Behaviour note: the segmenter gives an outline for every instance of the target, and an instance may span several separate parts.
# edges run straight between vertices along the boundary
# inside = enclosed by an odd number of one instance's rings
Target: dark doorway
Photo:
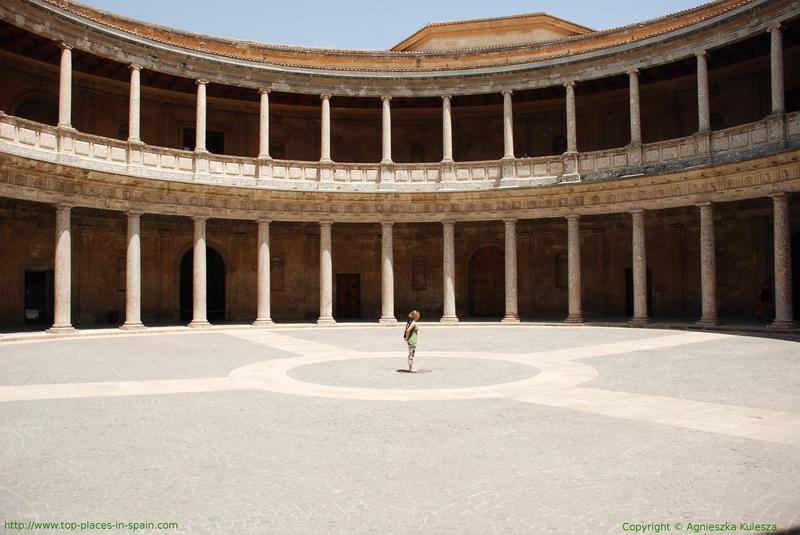
[[[54,104],[46,100],[38,98],[31,98],[19,104],[14,114],[19,117],[45,124],[56,126],[58,121],[58,109]]]
[[[208,130],[206,132],[206,149],[213,154],[225,154],[225,145],[224,132]],[[183,150],[193,151],[195,149],[196,141],[196,130],[193,128],[183,128]]]
[[[361,303],[360,274],[356,273],[338,273],[336,276],[336,319],[356,319],[361,317]]]
[[[800,233],[795,233],[791,238],[791,249],[792,271],[791,277],[792,283],[793,315],[794,319],[800,319]]]
[[[625,313],[627,317],[633,317],[634,312],[633,295],[633,273],[632,268],[627,268],[625,271],[625,287],[626,297]],[[652,284],[652,272],[651,268],[647,268],[646,272],[647,282],[647,287],[646,291],[647,295],[647,313],[648,317],[652,317],[652,303],[653,299]]]
[[[212,321],[225,321],[225,266],[221,255],[214,248],[206,247],[206,260],[207,320]],[[193,314],[193,247],[183,255],[180,265],[180,316],[182,321],[191,321]]]
[[[480,249],[473,254],[469,264],[469,317],[502,317],[504,313],[505,296],[504,279],[504,252],[501,248],[494,246],[487,246]]]
[[[26,324],[44,324],[51,325],[53,321],[54,295],[54,271],[50,270],[46,271],[25,271],[25,292],[24,315]]]

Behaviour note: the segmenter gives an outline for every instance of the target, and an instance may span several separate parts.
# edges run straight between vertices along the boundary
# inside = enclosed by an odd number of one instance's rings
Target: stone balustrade
[[[350,163],[262,159],[186,151],[123,141],[55,127],[0,113],[0,151],[34,159],[61,163],[87,169],[155,179],[283,190],[358,191],[461,191],[543,186],[565,182],[586,181],[666,171],[722,161],[733,161],[778,151],[800,145],[800,111],[712,132],[635,146],[554,156],[446,163]]]

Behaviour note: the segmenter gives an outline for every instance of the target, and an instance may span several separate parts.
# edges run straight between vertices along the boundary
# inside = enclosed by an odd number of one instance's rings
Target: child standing
[[[421,316],[418,310],[412,310],[409,315],[404,332],[404,339],[407,343],[408,347],[408,371],[413,373],[417,371],[414,365],[415,352],[418,336],[418,327],[417,322]]]

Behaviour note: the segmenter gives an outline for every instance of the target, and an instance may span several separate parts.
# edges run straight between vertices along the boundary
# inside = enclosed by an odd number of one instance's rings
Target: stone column
[[[321,109],[321,157],[320,161],[324,163],[331,163],[331,155],[330,134],[331,130],[330,105],[330,101],[331,95],[324,94],[320,97],[322,102]]]
[[[270,274],[271,276],[269,230],[270,220],[264,219],[260,219],[258,223],[257,284],[257,317],[254,323],[255,326],[266,326],[274,324],[271,318],[271,289]]]
[[[206,225],[207,217],[201,216],[193,217],[194,223],[193,273],[193,318],[188,327],[206,327],[210,325],[207,319],[207,283],[206,279],[207,275],[206,250]]]
[[[126,307],[125,320],[121,328],[127,330],[142,329],[144,327],[141,321],[141,251],[140,222],[141,212],[129,211],[127,215],[127,241],[126,264]]]
[[[55,230],[54,293],[54,325],[47,331],[53,333],[59,333],[72,331],[71,316],[71,285],[72,281],[71,264],[72,250],[71,252],[70,206],[59,204],[56,208]]]
[[[60,76],[59,81],[59,114],[58,127],[71,129],[72,93],[72,46],[62,43],[61,48]]]
[[[318,325],[331,325],[336,324],[332,314],[333,273],[332,258],[332,244],[331,235],[332,221],[320,221],[320,316],[318,320]]]
[[[774,259],[775,281],[775,321],[769,326],[776,328],[791,328],[796,325],[793,319],[792,286],[792,268],[788,197],[786,193],[780,193],[772,196],[774,212]]]
[[[575,101],[575,95],[574,91],[575,83],[574,81],[569,81],[564,84],[566,91],[566,118],[567,140],[567,153],[573,153],[577,152],[576,122]]]
[[[781,26],[779,24],[769,28],[771,47],[771,88],[772,114],[781,114],[785,112],[784,93],[783,48]]]
[[[207,80],[199,79],[196,80],[197,88],[196,119],[196,142],[195,151],[200,152],[207,152],[206,143],[206,87],[209,82]]]
[[[649,322],[647,307],[647,277],[646,246],[644,216],[644,211],[640,209],[631,212],[632,218],[632,248],[633,294],[634,315],[630,322],[635,325],[645,324]]]
[[[382,232],[382,313],[379,324],[392,325],[396,323],[394,304],[394,286],[393,263],[393,222],[381,222]]]
[[[631,145],[636,145],[641,144],[642,138],[641,139],[640,106],[638,74],[638,70],[635,69],[628,72],[629,78],[629,96],[630,118]]]
[[[583,323],[581,296],[581,272],[579,215],[571,215],[566,217],[568,225],[568,316],[565,321],[568,323]]]
[[[260,96],[260,107],[259,130],[259,153],[258,158],[263,159],[270,159],[269,148],[269,97],[270,89],[263,88],[259,90]]]
[[[453,163],[452,131],[451,118],[451,95],[442,95],[443,107],[443,158],[443,163]]]
[[[512,94],[512,90],[505,90],[502,92],[503,98],[503,122],[504,144],[504,159],[514,159],[513,125],[513,115]]]
[[[699,127],[698,131],[701,133],[706,133],[710,131],[710,108],[708,86],[707,51],[701,51],[696,54],[697,62],[697,86],[698,108],[698,121]]]
[[[504,220],[505,228],[505,315],[502,322],[519,322],[517,291],[517,250],[516,227],[516,219]]]
[[[717,312],[716,289],[715,235],[714,224],[713,206],[709,201],[698,205],[700,212],[700,246],[702,313],[701,319],[697,323],[701,325],[716,325],[720,324]]]
[[[391,124],[391,110],[390,106],[391,96],[381,96],[382,104],[382,159],[381,163],[386,164],[392,163]]]
[[[141,66],[135,64],[131,64],[130,88],[129,111],[129,133],[128,142],[137,143],[141,142],[140,135],[140,76]]]
[[[454,231],[455,221],[442,221],[443,225],[443,316],[440,323],[458,323],[458,318],[456,314],[455,295],[455,246]]]

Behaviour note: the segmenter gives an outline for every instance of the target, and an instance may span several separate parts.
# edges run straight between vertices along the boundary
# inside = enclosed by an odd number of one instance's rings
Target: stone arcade
[[[118,323],[125,329],[182,321],[196,328],[220,321],[246,322],[371,320],[390,325],[412,307],[447,324],[470,318],[555,320],[628,319],[637,326],[661,317],[707,325],[753,318],[757,295],[765,280],[774,293],[773,327],[792,328],[797,308],[800,163],[800,12],[792,0],[722,1],[629,27],[597,32],[543,14],[427,26],[386,53],[321,50],[244,43],[151,26],[72,3],[47,0],[9,0],[0,5],[0,137],[1,323],[6,330],[38,325],[59,333],[83,325]],[[500,42],[501,27],[512,28],[517,42]]]

